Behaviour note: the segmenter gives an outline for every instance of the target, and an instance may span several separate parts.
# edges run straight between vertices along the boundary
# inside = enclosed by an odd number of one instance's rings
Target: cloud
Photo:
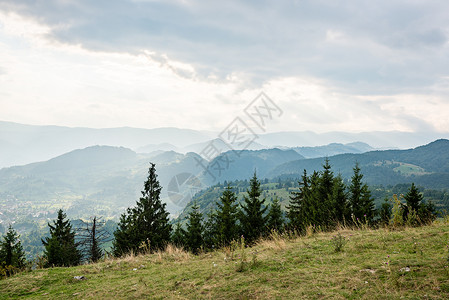
[[[0,77],[2,95],[0,118],[31,123],[51,123],[78,126],[106,127],[123,125],[145,127],[174,126],[201,129],[221,130],[262,90],[277,99],[285,112],[283,120],[274,121],[271,130],[312,130],[316,131],[423,130],[447,131],[449,65],[449,3],[445,1],[338,1],[260,1],[256,2],[177,0],[82,1],[60,0],[36,1],[0,0],[0,51],[5,61],[0,70],[8,74]]]
[[[358,1],[356,5],[351,1],[341,1],[337,4],[326,1],[260,1],[256,2],[226,1],[218,2],[188,1],[20,1],[2,1],[2,8],[34,19],[51,27],[50,37],[64,43],[79,44],[90,50],[136,53],[143,50],[163,54],[174,60],[188,62],[201,74],[207,77],[211,74],[224,78],[233,72],[250,74],[252,79],[261,82],[280,76],[292,76],[311,75],[339,82],[347,89],[364,91],[372,93],[378,91],[378,85],[384,86],[380,92],[386,90],[396,92],[406,89],[424,88],[448,67],[447,47],[449,18],[446,13],[449,9],[449,3],[442,1],[417,2],[403,1]]]

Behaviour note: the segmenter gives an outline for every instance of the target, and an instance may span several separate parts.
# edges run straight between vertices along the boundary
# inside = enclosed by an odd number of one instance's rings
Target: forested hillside
[[[359,154],[343,154],[330,157],[330,162],[335,172],[340,173],[344,178],[348,178],[352,171],[352,167],[355,162],[359,163],[364,172],[366,181],[370,184],[377,185],[392,185],[414,181],[414,182],[427,188],[431,188],[440,189],[448,187],[449,177],[449,140],[441,139],[426,145],[407,150],[395,150],[375,151]],[[280,177],[299,177],[303,170],[305,169],[309,172],[320,169],[323,162],[323,158],[314,158],[316,159],[300,160],[286,163],[275,168],[267,174],[268,178]]]

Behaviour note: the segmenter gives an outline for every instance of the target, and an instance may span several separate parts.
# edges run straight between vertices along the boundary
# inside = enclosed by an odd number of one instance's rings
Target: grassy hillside
[[[334,242],[338,233],[310,233],[307,237],[281,238],[275,235],[269,240],[262,241],[252,248],[224,249],[195,256],[170,247],[164,252],[120,259],[108,259],[100,263],[69,268],[42,269],[16,275],[0,282],[0,299],[12,299],[21,297],[66,299],[70,298],[89,299],[115,298],[190,299],[198,298],[215,299],[271,299],[303,298],[396,299],[402,298],[413,299],[447,299],[449,295],[449,277],[448,256],[449,222],[439,222],[429,226],[396,231],[359,229],[343,229],[339,230],[345,241],[342,251],[336,253]],[[73,276],[85,276],[86,280],[76,280]]]

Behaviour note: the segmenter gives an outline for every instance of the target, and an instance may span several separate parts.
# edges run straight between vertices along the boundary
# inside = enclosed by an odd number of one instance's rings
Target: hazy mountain
[[[440,138],[449,138],[449,133],[429,132],[401,132],[397,131],[383,132],[364,132],[358,133],[338,132],[316,133],[308,131],[286,132],[269,133],[260,135],[256,142],[269,146],[285,146],[289,147],[316,146],[326,145],[332,143],[342,143],[344,144],[356,142],[356,141],[365,143],[375,148],[392,149],[397,148],[402,149],[406,149],[429,143]]]
[[[149,162],[155,163],[159,181],[163,187],[162,194],[163,201],[167,203],[168,210],[173,213],[181,209],[180,203],[175,203],[169,196],[167,188],[171,180],[178,174],[198,174],[203,170],[198,165],[198,161],[203,161],[201,157],[194,153],[182,154],[174,152],[166,152],[155,155],[142,155],[122,147],[96,146],[79,150],[75,150],[47,161],[20,166],[0,169],[0,210],[6,215],[14,216],[13,212],[20,216],[33,215],[39,212],[47,212],[63,206],[73,216],[89,216],[93,214],[108,216],[117,216],[138,199],[148,172]]]
[[[212,160],[207,166],[207,171],[204,171],[202,175],[203,181],[212,184],[219,181],[241,179],[249,179],[256,171],[259,178],[264,178],[271,169],[278,165],[287,162],[305,158],[293,150],[283,150],[276,148],[272,149],[254,150],[228,151],[223,153]]]
[[[179,150],[184,153],[190,152],[194,152],[199,154],[204,151],[204,150],[211,142],[220,152],[221,153],[226,152],[230,150],[229,146],[221,139],[217,138],[212,140],[200,143],[193,144],[183,148]],[[233,148],[236,150],[259,150],[269,148],[256,142],[252,142],[249,146],[244,148],[240,146],[240,148],[234,145]]]
[[[412,149],[404,150],[395,150],[375,151],[358,154],[344,154],[328,157],[335,173],[341,173],[343,177],[350,178],[354,164],[358,162],[364,175],[365,180],[371,184],[394,185],[394,184],[414,181],[416,183],[429,188],[449,188],[449,140],[441,139],[429,144]],[[305,168],[309,173],[315,170],[322,170],[323,158],[299,160],[285,163],[274,168],[267,176],[271,177],[282,176],[299,177]]]
[[[122,127],[124,128],[91,129],[93,128],[75,128],[56,126],[41,126],[25,125],[14,123],[0,121],[0,168],[15,165],[21,165],[34,162],[47,160],[62,154],[73,150],[95,145],[121,146],[133,149],[138,149],[150,144],[158,144],[169,143],[179,147],[183,147],[195,143],[203,142],[209,140],[214,136],[210,133],[191,130],[187,129],[168,128],[145,129]]]
[[[218,137],[217,133],[205,131],[198,131],[186,129],[171,128],[142,129],[129,127],[100,129],[86,128],[76,128],[57,126],[42,126],[26,125],[0,121],[0,168],[5,167],[30,163],[47,160],[70,151],[96,145],[121,146],[132,149],[139,153],[149,153],[157,151],[174,151],[182,153],[193,152],[200,153],[212,139]],[[341,143],[351,146],[349,143],[360,142],[368,144],[378,149],[408,148],[427,143],[438,138],[449,138],[449,133],[444,134],[438,133],[375,132],[359,133],[331,132],[327,133],[299,132],[282,132],[261,134],[247,150],[255,150],[279,147],[309,147],[325,145],[333,143]],[[329,156],[339,152],[325,151],[321,153],[309,154],[313,157],[324,154]],[[224,152],[227,147],[222,141],[217,139]],[[354,146],[362,152],[366,151]]]
[[[150,153],[158,151],[173,151],[180,152],[178,147],[175,146],[169,143],[162,143],[158,144],[150,144],[140,147],[134,150],[138,153]]]
[[[347,153],[362,153],[374,150],[371,146],[365,143],[359,142],[352,143],[344,144],[336,143],[332,143],[324,146],[306,147],[295,147],[291,148],[306,158],[312,158],[333,156],[335,155]]]

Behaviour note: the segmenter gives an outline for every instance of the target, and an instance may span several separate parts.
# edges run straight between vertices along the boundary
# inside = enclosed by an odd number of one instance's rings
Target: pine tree
[[[351,210],[354,218],[357,219],[361,220],[363,216],[363,213],[361,205],[361,199],[362,179],[363,175],[361,174],[359,166],[357,162],[354,167],[353,170],[354,173],[351,179],[351,183],[349,189],[350,193],[350,197],[349,199],[351,207]]]
[[[283,215],[279,201],[280,200],[276,197],[270,206],[270,209],[267,216],[268,218],[267,222],[268,226],[267,226],[269,231],[270,231],[274,230],[278,232],[282,231],[284,226],[284,219]]]
[[[172,234],[171,239],[172,243],[177,247],[184,247],[186,243],[185,240],[186,232],[183,228],[180,222],[178,222],[177,224],[176,222],[175,228]]]
[[[349,204],[347,198],[346,188],[342,178],[339,174],[334,180],[333,188],[332,193],[332,202],[334,218],[337,222],[343,223],[350,218],[350,209]]]
[[[219,235],[218,227],[216,223],[217,219],[216,211],[214,211],[211,207],[210,209],[206,216],[203,227],[204,227],[204,233],[203,237],[204,247],[207,249],[213,249],[221,246],[217,238]]]
[[[322,225],[323,221],[322,205],[321,200],[321,195],[320,186],[321,180],[318,172],[314,171],[310,177],[310,191],[308,197],[306,198],[305,209],[305,215],[306,221],[305,225],[307,226],[311,225],[318,226]]]
[[[263,207],[264,201],[265,199],[261,200],[260,197],[261,194],[260,183],[258,180],[255,172],[253,177],[250,181],[250,186],[247,192],[248,196],[244,196],[244,204],[240,206],[242,209],[240,213],[240,221],[242,228],[242,234],[248,243],[252,243],[261,236],[265,234],[266,230],[266,225],[267,217],[264,215],[268,207]]]
[[[331,224],[333,220],[335,212],[334,211],[335,209],[332,202],[334,179],[333,172],[331,171],[331,167],[329,163],[329,159],[325,157],[325,163],[323,166],[323,170],[320,175],[318,191],[319,195],[317,195],[317,214],[318,212],[317,221],[318,224],[327,226]]]
[[[414,210],[416,212],[418,212],[421,203],[423,199],[423,195],[419,192],[418,188],[416,187],[414,183],[412,183],[410,188],[404,198],[406,201],[407,207],[409,211]]]
[[[385,198],[384,201],[381,206],[380,211],[380,220],[381,224],[386,225],[388,225],[392,216],[392,206],[388,198]]]
[[[151,163],[148,173],[148,177],[144,184],[144,189],[142,195],[134,208],[128,209],[127,214],[123,214],[120,220],[117,231],[114,233],[115,239],[113,251],[115,255],[122,255],[130,251],[139,252],[144,243],[146,249],[156,250],[164,248],[170,240],[171,226],[168,219],[169,214],[166,210],[166,204],[161,202],[160,195],[162,189],[157,178],[155,164]]]
[[[48,224],[51,236],[41,240],[45,248],[44,255],[47,261],[46,266],[70,266],[79,265],[81,258],[81,253],[77,247],[78,246],[75,242],[75,233],[72,229],[72,225],[70,224],[70,220],[66,219],[66,215],[61,208],[58,212],[57,220],[53,221],[53,225],[49,223]]]
[[[351,179],[351,183],[349,189],[350,193],[350,197],[349,199],[353,216],[355,220],[372,222],[375,213],[374,206],[374,200],[371,196],[371,193],[367,185],[362,182],[363,175],[360,168],[358,162],[353,169],[354,173]]]
[[[191,252],[197,255],[203,246],[203,231],[204,229],[202,223],[202,215],[199,211],[199,206],[195,203],[192,207],[192,211],[189,213],[186,233],[185,238],[186,244]]]
[[[363,216],[363,219],[365,222],[372,223],[373,220],[375,216],[375,207],[374,200],[371,195],[371,191],[369,189],[367,184],[366,183],[362,185],[361,198],[360,204],[361,204]]]
[[[223,192],[217,204],[217,209],[214,215],[214,221],[216,228],[216,242],[221,246],[227,245],[233,240],[238,239],[238,234],[237,215],[238,211],[237,198],[234,192],[229,184]]]
[[[436,218],[434,205],[430,202],[428,203],[424,203],[423,196],[415,185],[416,184],[412,183],[410,188],[404,198],[406,201],[407,206],[404,206],[404,218],[408,221],[414,225],[418,225],[418,223],[430,223]],[[409,217],[412,218],[416,218],[416,220],[412,222],[409,221]]]
[[[0,242],[0,272],[2,268],[6,276],[10,276],[13,269],[22,269],[25,265],[25,255],[20,241],[19,236],[15,230],[9,224],[8,230]]]
[[[135,228],[135,215],[133,215],[133,210],[130,208],[128,208],[126,213],[123,213],[120,218],[117,228],[113,234],[114,236],[112,252],[115,257],[119,257],[131,252],[135,252],[138,248],[139,242],[137,234],[137,230]]]
[[[287,207],[287,217],[289,220],[289,225],[292,229],[301,230],[304,228],[304,225],[307,221],[305,213],[306,203],[310,193],[310,189],[309,180],[306,170],[304,169],[301,181],[298,182],[299,188],[298,192],[293,191],[291,193],[289,205]]]

